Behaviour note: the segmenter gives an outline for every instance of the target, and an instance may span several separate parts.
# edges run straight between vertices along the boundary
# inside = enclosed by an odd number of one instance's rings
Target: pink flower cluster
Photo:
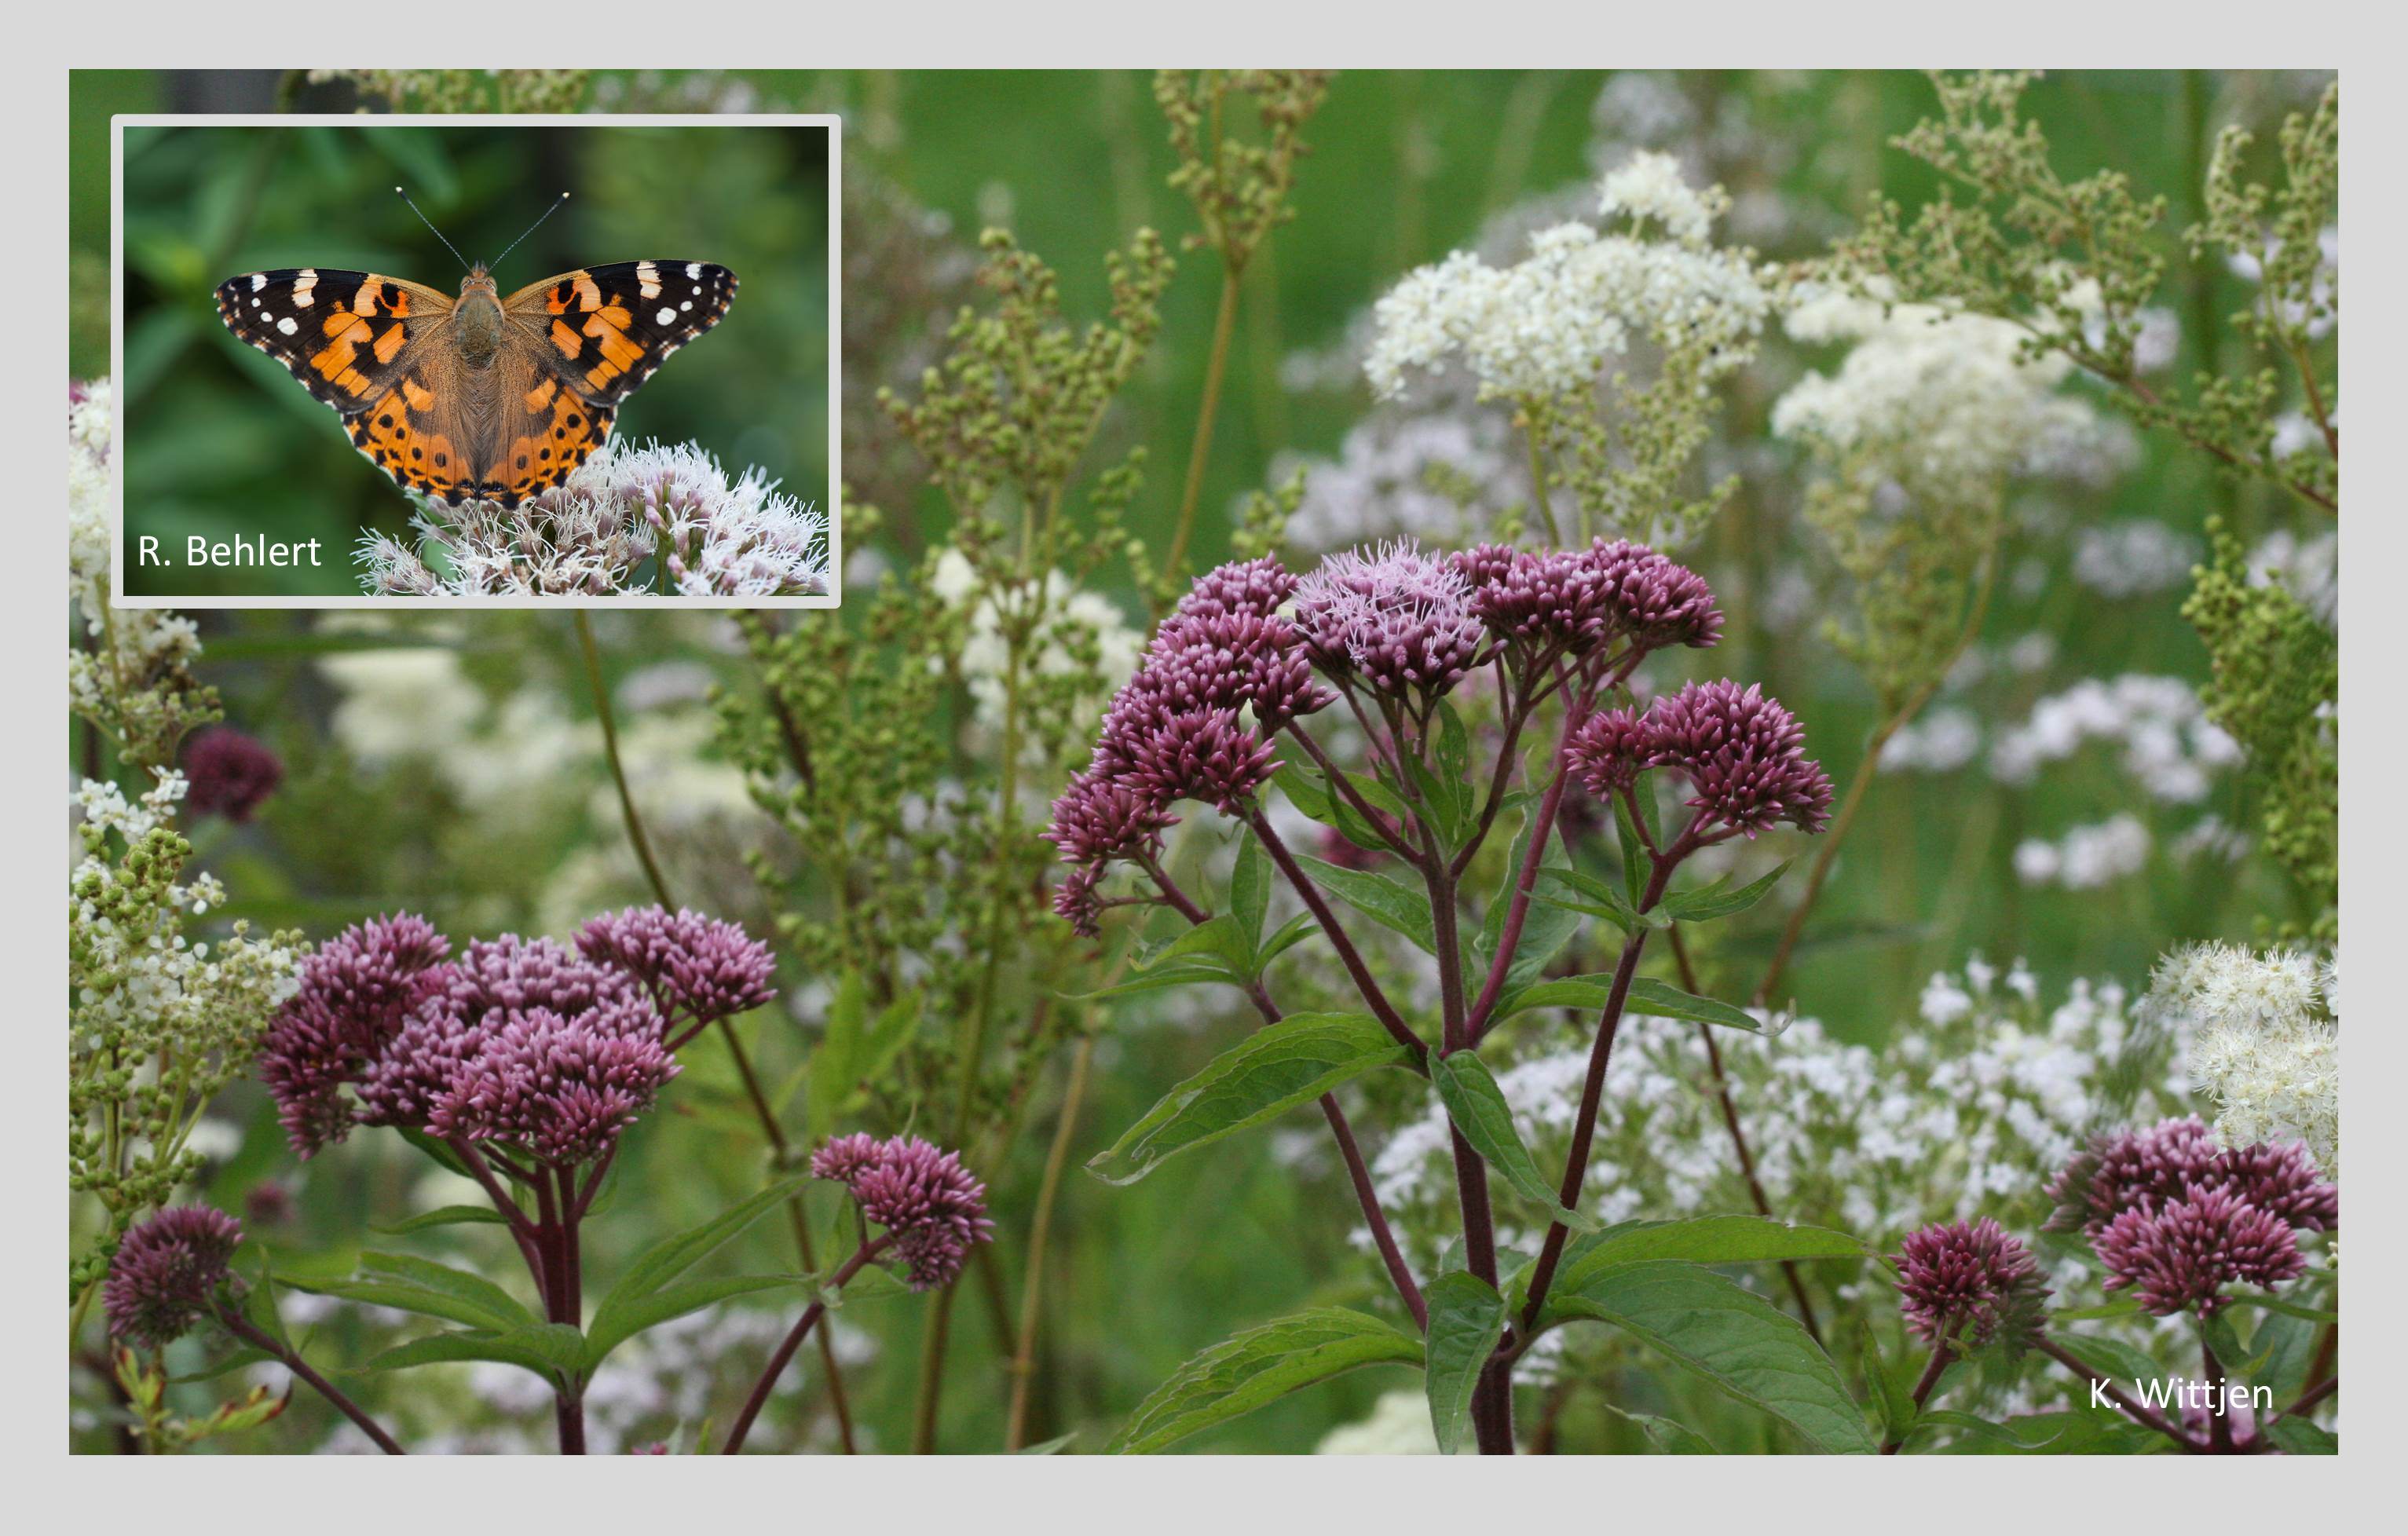
[[[2269,1288],[2299,1277],[2307,1265],[2297,1241],[2298,1230],[2329,1230],[2338,1226],[2338,1194],[2298,1144],[2224,1149],[2198,1119],[2185,1119],[2097,1138],[2052,1181],[2047,1193],[2058,1203],[2050,1227],[2085,1232],[2109,1274],[2106,1289],[2128,1289],[2143,1310],[2161,1316],[2191,1311],[2209,1315],[2225,1304],[2227,1287],[2237,1283]]]
[[[1820,831],[1829,819],[1833,786],[1820,764],[1803,754],[1803,729],[1790,711],[1755,686],[1725,681],[1691,684],[1654,703],[1643,714],[1628,710],[1606,711],[1585,721],[1571,743],[1570,762],[1594,794],[1603,798],[1628,787],[1643,768],[1669,768],[1686,777],[1693,794],[1684,803],[1701,812],[1700,834],[1739,832],[1751,838],[1784,821],[1810,834]]]
[[[185,807],[194,815],[218,815],[236,823],[248,822],[255,811],[280,783],[285,770],[278,754],[255,738],[231,727],[212,726],[196,733],[184,747],[183,759],[188,786]]]
[[[1529,676],[1618,641],[1625,659],[1665,645],[1713,645],[1723,622],[1708,587],[1696,574],[1644,547],[1598,539],[1587,551],[1537,553],[1493,544],[1444,558],[1402,542],[1331,555],[1301,579],[1269,557],[1226,565],[1200,577],[1158,631],[1138,672],[1108,706],[1090,764],[1054,802],[1047,835],[1073,869],[1056,892],[1055,908],[1080,933],[1093,936],[1100,911],[1099,880],[1113,860],[1154,858],[1180,800],[1197,799],[1228,812],[1243,811],[1280,766],[1269,737],[1354,690],[1424,711],[1475,668],[1499,657]]]
[[[213,1295],[229,1278],[231,1258],[242,1237],[241,1226],[233,1217],[205,1205],[165,1208],[128,1229],[112,1258],[102,1299],[111,1335],[153,1349],[162,1349],[185,1334],[208,1311]]]
[[[986,1215],[984,1184],[961,1165],[958,1156],[920,1139],[901,1135],[882,1141],[864,1132],[829,1141],[811,1157],[811,1175],[846,1184],[867,1220],[886,1229],[914,1290],[939,1289],[957,1276],[973,1244],[990,1239],[994,1226]]]
[[[1895,1258],[1902,1312],[1913,1332],[1928,1342],[1965,1351],[1979,1349],[2000,1338],[2019,1345],[2040,1326],[2048,1291],[2041,1282],[2035,1257],[2022,1242],[1986,1217],[1975,1221],[1931,1225],[1907,1236]]]
[[[323,946],[305,964],[298,991],[272,1021],[260,1051],[260,1069],[296,1152],[305,1157],[346,1134],[353,1123],[421,1129],[442,1138],[501,1143],[558,1167],[598,1158],[679,1070],[673,1053],[703,1026],[767,999],[774,963],[769,952],[733,925],[653,907],[596,917],[577,936],[577,948],[512,935],[472,942],[459,958],[423,919],[406,913],[356,926]]]

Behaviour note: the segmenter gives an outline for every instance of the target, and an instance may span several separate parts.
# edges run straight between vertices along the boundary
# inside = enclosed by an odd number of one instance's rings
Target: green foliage
[[[2238,540],[2218,524],[2211,524],[2214,559],[2197,572],[2195,588],[2183,610],[2209,650],[2213,671],[2200,696],[2211,718],[2240,742],[2248,759],[2251,787],[2258,799],[2267,851],[2283,865],[2297,889],[2303,916],[2273,926],[2276,936],[2335,940],[2339,924],[2339,636],[2308,608],[2278,578],[2258,579]]]
[[[1169,182],[1192,200],[1204,228],[1189,243],[1216,251],[1231,274],[1241,272],[1269,232],[1296,216],[1290,198],[1296,164],[1308,151],[1300,132],[1323,102],[1330,76],[1326,70],[1162,70],[1154,77],[1154,95],[1168,124],[1170,144],[1179,161]],[[1233,96],[1252,103],[1262,132],[1259,143],[1228,133]]]
[[[1321,1308],[1245,1331],[1197,1356],[1151,1395],[1106,1446],[1107,1454],[1146,1454],[1260,1408],[1284,1395],[1356,1369],[1376,1364],[1422,1364],[1422,1342],[1377,1319],[1342,1308]]]
[[[1461,1443],[1474,1392],[1507,1324],[1507,1303],[1491,1285],[1465,1271],[1457,1270],[1440,1276],[1426,1291],[1429,1315],[1426,1337],[1426,1382],[1435,1433],[1441,1453],[1453,1455]]]

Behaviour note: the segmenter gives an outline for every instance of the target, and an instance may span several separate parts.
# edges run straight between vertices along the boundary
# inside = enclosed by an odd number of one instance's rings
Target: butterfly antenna
[[[471,266],[452,244],[409,197],[405,189],[397,185],[394,191],[410,208],[461,263],[465,269]]]
[[[502,261],[517,244],[521,243],[566,201],[570,194],[565,190],[556,201],[548,207],[527,229],[497,256],[490,266],[497,268]]]

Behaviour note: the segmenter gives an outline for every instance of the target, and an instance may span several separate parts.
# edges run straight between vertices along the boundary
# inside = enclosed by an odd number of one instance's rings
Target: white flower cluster
[[[1045,579],[1043,617],[1034,638],[1034,650],[1024,661],[1035,677],[1070,677],[1082,667],[1081,653],[1092,653],[1098,683],[1091,704],[1098,715],[1112,693],[1133,674],[1145,651],[1146,638],[1127,624],[1119,608],[1101,595],[1079,588],[1065,572],[1054,570]],[[955,664],[973,697],[975,723],[990,731],[1003,727],[1007,698],[1006,675],[1010,659],[995,592],[983,590],[974,565],[956,549],[940,553],[928,583],[931,595],[954,609],[969,608],[969,630]]]
[[[2200,553],[2197,541],[2157,520],[2144,518],[2085,526],[2076,533],[2072,576],[2079,584],[2111,598],[2135,597],[2185,586]]]
[[[1371,540],[1402,537],[1454,548],[1480,542],[1507,507],[1529,504],[1529,473],[1506,420],[1495,411],[1432,411],[1371,414],[1348,430],[1333,460],[1283,455],[1274,461],[1268,480],[1279,484],[1301,467],[1305,476],[1303,496],[1286,525],[1286,540],[1297,549],[1325,553]],[[1574,515],[1570,495],[1559,487],[1552,493],[1560,519]]]
[[[2128,674],[2107,681],[2089,678],[2038,702],[2023,724],[2002,732],[1992,747],[1989,768],[1999,781],[2016,787],[2031,784],[2045,765],[2071,757],[2088,742],[2119,744],[2123,768],[2156,799],[2181,804],[2197,804],[2208,797],[2215,771],[2237,765],[2243,756],[2238,743],[2207,717],[2190,682],[2172,677]]]
[[[1329,1430],[1315,1446],[1313,1454],[1323,1456],[1433,1456],[1440,1454],[1433,1428],[1428,1397],[1425,1391],[1400,1388],[1382,1394],[1366,1418]],[[1472,1448],[1467,1444],[1457,1454],[1469,1454]]]
[[[2328,1176],[2338,1178],[2338,1126],[2341,1059],[2337,955],[2323,960],[2296,947],[2262,950],[2212,942],[2186,945],[2162,956],[2153,975],[2143,1014],[2172,1026],[2181,1039],[2195,1089],[2214,1107],[2214,1127],[2228,1145],[2300,1141]]]
[[[2339,593],[2337,532],[2302,540],[2286,530],[2275,530],[2253,549],[2247,560],[2253,584],[2278,583],[2290,591],[2309,611],[2329,625],[2337,622]]]
[[[194,622],[162,609],[112,609],[109,605],[111,540],[109,509],[110,459],[113,452],[113,383],[104,379],[80,387],[71,395],[68,412],[67,515],[69,595],[94,646],[89,649],[69,648],[67,666],[70,707],[88,717],[101,715],[113,705],[121,682],[163,676],[196,656],[202,648]]]
[[[2012,856],[2018,878],[2027,885],[2054,885],[2071,890],[2098,889],[2146,868],[2153,841],[2147,826],[2129,812],[2119,812],[2102,822],[2073,826],[2057,840],[2031,838],[2019,843]]]
[[[224,904],[226,894],[215,877],[203,873],[165,887],[155,903],[140,896],[122,900],[133,874],[111,854],[111,839],[127,849],[171,822],[188,786],[180,771],[159,773],[152,788],[133,801],[113,782],[84,780],[69,799],[80,818],[80,856],[70,871],[71,1041],[78,1054],[106,1044],[122,1063],[180,1054],[197,1058],[214,1051],[247,1049],[250,1038],[297,986],[298,951],[275,938],[257,938],[240,922],[222,944],[188,940],[184,925]],[[138,925],[122,922],[120,913],[139,914]]]
[[[1781,397],[1773,411],[1773,429],[1781,437],[1811,440],[1842,455],[1864,453],[1873,470],[1915,492],[1974,503],[1993,495],[2007,476],[2066,472],[2083,467],[2097,454],[2101,423],[2087,403],[2057,392],[2073,365],[2059,354],[2026,355],[2027,332],[2010,323],[1921,304],[1891,304],[1812,283],[1799,290],[1785,322],[1790,337],[1805,344],[1854,342],[1836,374],[1810,372]]]
[[[2020,963],[2004,973],[1976,958],[1926,988],[1919,1019],[1902,1022],[1879,1049],[1835,1039],[1817,1020],[1800,1020],[1775,1040],[1724,1032],[1718,1039],[1734,1101],[1774,1212],[1784,1219],[1832,1226],[1882,1242],[1928,1221],[1992,1214],[2012,1227],[2036,1225],[2048,1207],[2041,1186],[2092,1131],[2183,1112],[2183,1083],[2160,1036],[2135,1031],[2119,984],[2076,981],[2058,1005],[2042,1007],[2038,981]],[[1604,1222],[1753,1210],[1713,1092],[1713,1077],[1694,1024],[1626,1018],[1612,1066],[1584,1206]],[[1372,1166],[1376,1186],[1410,1242],[1433,1257],[1454,1197],[1446,1121],[1435,1107],[1391,1137]],[[1500,1073],[1501,1086],[1542,1168],[1560,1168],[1577,1110],[1588,1054],[1586,1044],[1534,1056]],[[1499,1233],[1500,1243],[1528,1249],[1540,1234],[1532,1229]]]
[[[113,431],[113,383],[104,378],[71,393],[68,413],[67,490],[70,597],[93,615],[108,591],[110,545],[108,494]]]
[[[416,548],[378,532],[363,536],[358,553],[366,591],[393,596],[605,595],[634,591],[640,567],[657,555],[658,586],[686,596],[745,597],[823,594],[828,589],[830,559],[825,514],[783,495],[756,467],[732,480],[710,453],[692,444],[638,446],[614,438],[559,486],[506,511],[495,502],[472,502],[454,510],[423,502],[412,516]],[[441,552],[448,575],[422,558],[430,550]]]
[[[1726,371],[1749,357],[1770,304],[1747,252],[1709,246],[1707,229],[1727,202],[1719,192],[1688,189],[1670,157],[1643,154],[1608,178],[1600,193],[1601,213],[1627,215],[1635,234],[1603,234],[1583,222],[1557,224],[1532,234],[1525,258],[1511,266],[1492,266],[1474,252],[1460,251],[1410,273],[1378,302],[1374,313],[1377,334],[1364,362],[1365,374],[1379,396],[1394,399],[1405,394],[1410,380],[1460,354],[1474,370],[1484,399],[1561,395],[1593,387],[1607,366],[1639,339],[1709,347],[1714,372]],[[1662,225],[1669,238],[1644,238],[1649,223]]]

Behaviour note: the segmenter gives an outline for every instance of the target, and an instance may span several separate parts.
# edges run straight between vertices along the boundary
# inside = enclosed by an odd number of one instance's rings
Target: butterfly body
[[[367,272],[308,268],[256,272],[231,279],[216,290],[221,317],[236,337],[283,364],[311,395],[339,413],[355,447],[399,484],[449,504],[491,500],[508,509],[559,484],[609,438],[619,406],[675,351],[716,323],[730,304],[738,280],[725,267],[700,262],[641,261],[577,269],[503,295],[482,265],[464,279],[457,299],[423,285]]]

